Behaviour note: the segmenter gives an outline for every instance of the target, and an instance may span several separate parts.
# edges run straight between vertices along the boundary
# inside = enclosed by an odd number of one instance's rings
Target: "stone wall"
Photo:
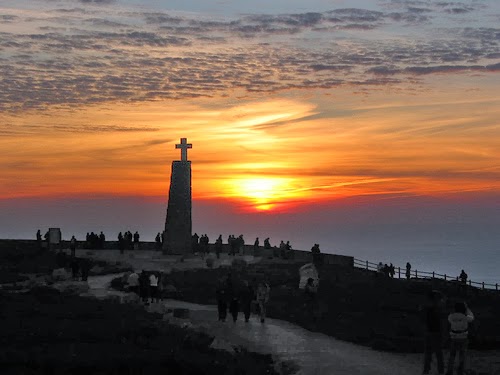
[[[38,245],[36,240],[16,240],[0,239],[0,251],[14,250],[33,251],[38,249]],[[334,264],[353,267],[354,258],[350,256],[323,253],[323,262],[326,264]],[[308,262],[312,261],[311,251],[293,250],[293,259]],[[266,249],[259,247],[258,255],[266,258],[279,257],[279,248]],[[118,249],[118,241],[106,241],[103,249],[97,249],[93,251],[99,251],[114,250]],[[140,242],[140,250],[147,251],[153,251],[157,250],[155,242]],[[244,245],[244,255],[254,255],[253,245]],[[85,241],[78,241],[77,245],[77,249],[87,249]],[[61,243],[61,249],[69,249],[69,241],[63,240]],[[227,254],[230,250],[228,244],[223,244],[223,253]],[[210,243],[210,253],[215,253],[215,245]],[[46,248],[46,243],[44,247]]]

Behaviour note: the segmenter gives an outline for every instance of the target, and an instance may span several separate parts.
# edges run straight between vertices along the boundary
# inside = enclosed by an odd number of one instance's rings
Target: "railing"
[[[459,276],[455,277],[448,275],[435,272],[420,271],[416,269],[414,270],[410,270],[410,278],[431,279],[441,279],[445,281],[459,281]],[[379,264],[354,258],[354,267],[372,271],[378,271],[378,265]],[[476,282],[468,279],[467,283],[469,286],[482,289],[496,290],[497,292],[499,289],[499,283],[491,284],[483,282]],[[394,267],[395,272],[394,277],[399,279],[402,278],[407,278],[406,273],[406,268]]]

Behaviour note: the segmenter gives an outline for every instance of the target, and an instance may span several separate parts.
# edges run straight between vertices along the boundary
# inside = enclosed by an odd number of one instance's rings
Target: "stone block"
[[[232,354],[235,353],[234,347],[233,346],[230,342],[217,338],[215,338],[211,344],[209,348],[217,350],[222,350]]]
[[[72,275],[68,272],[67,272],[65,268],[59,268],[53,270],[52,275],[53,280],[59,281],[63,281],[71,279]]]

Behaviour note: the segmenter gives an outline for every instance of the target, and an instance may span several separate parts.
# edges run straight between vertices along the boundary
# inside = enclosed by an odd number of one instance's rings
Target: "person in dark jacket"
[[[216,296],[218,308],[218,320],[224,322],[226,318],[227,314],[227,304],[226,285],[225,281],[221,279],[218,284],[216,290]]]
[[[249,320],[251,309],[252,302],[255,298],[255,293],[253,288],[249,283],[248,281],[244,281],[244,285],[241,291],[240,292],[240,298],[239,298],[241,306],[241,309],[244,314],[245,320],[245,322],[249,322]]]
[[[443,340],[444,314],[442,306],[442,294],[438,291],[433,290],[428,293],[429,304],[424,310],[424,321],[426,330],[425,337],[425,344],[424,365],[423,374],[429,374],[431,365],[432,355],[436,355],[438,374],[444,374],[444,365],[442,345]]]
[[[81,262],[81,280],[83,281],[87,281],[89,274],[91,264],[89,259],[84,258]]]
[[[143,269],[139,277],[139,282],[140,296],[142,300],[145,304],[148,304],[148,300],[150,293],[149,288],[150,290],[150,281],[149,277],[146,272]]]

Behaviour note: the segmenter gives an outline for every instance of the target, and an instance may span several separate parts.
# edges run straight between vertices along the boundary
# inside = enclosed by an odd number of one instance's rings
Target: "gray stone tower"
[[[188,148],[192,148],[192,144],[188,144],[186,138],[181,138],[180,144],[176,144],[176,148],[181,149],[181,161],[172,161],[172,169],[168,203],[165,226],[165,231],[163,235],[163,253],[168,254],[185,254],[191,252],[192,220],[192,216],[191,162],[187,158],[187,152]]]

